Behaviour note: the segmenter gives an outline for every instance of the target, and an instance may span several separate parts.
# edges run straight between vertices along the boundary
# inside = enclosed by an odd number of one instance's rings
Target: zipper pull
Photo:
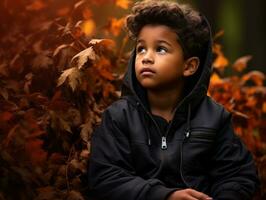
[[[185,138],[189,138],[190,136],[190,131],[189,130],[185,132]]]
[[[161,148],[164,150],[167,149],[167,145],[166,138],[165,136],[162,136],[162,144]]]

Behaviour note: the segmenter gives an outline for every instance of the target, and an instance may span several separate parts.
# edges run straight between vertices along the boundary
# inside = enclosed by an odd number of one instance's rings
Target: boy
[[[258,184],[258,180],[252,156],[233,132],[230,114],[220,105],[216,103],[206,95],[210,77],[212,60],[212,48],[210,28],[205,18],[188,6],[168,1],[144,1],[136,3],[133,9],[133,13],[127,17],[127,29],[136,43],[136,47],[132,54],[123,84],[121,99],[109,106],[104,113],[101,125],[95,131],[92,138],[91,156],[89,166],[89,178],[91,191],[97,199],[112,200],[204,200],[243,200],[251,198]]]

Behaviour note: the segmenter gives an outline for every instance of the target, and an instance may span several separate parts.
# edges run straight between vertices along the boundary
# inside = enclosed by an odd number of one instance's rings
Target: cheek
[[[136,58],[135,61],[135,67],[134,65],[135,69],[135,73],[137,73],[139,70],[141,65],[140,64],[140,59]]]

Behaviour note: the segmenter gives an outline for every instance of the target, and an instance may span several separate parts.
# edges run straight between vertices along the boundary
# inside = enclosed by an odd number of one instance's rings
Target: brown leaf
[[[59,46],[54,50],[53,55],[53,57],[57,56],[62,50],[63,49],[67,48],[68,47],[70,46],[66,44],[63,44]]]
[[[115,46],[115,42],[113,40],[109,39],[93,39],[89,42],[89,46],[92,46],[94,50],[96,53],[97,54],[104,54],[106,50],[109,51],[110,51],[114,50]]]
[[[0,66],[0,75],[7,76],[8,76],[8,68],[7,63],[3,62],[5,63],[1,63]]]
[[[221,30],[219,31],[214,35],[213,40],[217,40],[219,38],[224,35],[224,30]]]
[[[78,9],[86,4],[88,2],[85,0],[80,0],[82,1],[78,1],[76,4],[75,2],[74,9]]]
[[[68,81],[68,82],[72,90],[75,91],[77,87],[81,82],[82,81],[82,77],[83,73],[77,68],[75,67],[73,67],[68,69],[63,71],[63,72],[60,76],[58,80],[57,85],[58,86],[62,85],[67,79]]]
[[[44,54],[39,54],[33,59],[32,68],[35,71],[37,71],[41,69],[47,69],[53,64],[53,60],[51,58]]]
[[[89,142],[91,133],[92,133],[92,124],[90,120],[89,120],[84,124],[83,124],[80,126],[81,128],[80,136],[83,141],[88,142]]]
[[[54,130],[58,131],[61,130],[66,131],[70,133],[72,133],[71,128],[67,121],[66,121],[59,115],[57,113],[53,111],[49,111],[49,114],[51,118],[51,126]]]
[[[79,126],[81,123],[81,115],[78,109],[73,108],[69,108],[67,112],[65,117],[66,117],[67,120],[71,126]]]
[[[8,91],[6,88],[1,87],[0,90],[0,95],[6,100],[8,100],[9,96]]]
[[[233,65],[233,69],[239,72],[243,71],[247,66],[247,64],[252,58],[252,56],[250,55],[246,55],[248,56],[244,56],[237,59]]]
[[[89,157],[89,153],[90,155],[89,148],[88,150],[86,149],[87,150],[82,150],[80,154],[80,157],[83,159],[88,159]]]
[[[86,167],[85,163],[76,159],[72,159],[69,164],[69,168],[70,172],[76,174],[80,172],[85,173],[87,169],[86,168]]]
[[[93,48],[91,47],[88,48],[82,51],[73,57],[71,62],[72,62],[75,67],[77,67],[77,69],[81,69],[87,66],[85,65],[90,66],[91,64],[99,59],[98,54],[97,56]]]
[[[46,152],[42,149],[43,141],[38,139],[31,139],[25,143],[25,152],[29,155],[30,161],[31,159],[32,164],[37,165],[43,164],[46,159],[47,155],[47,152]]]
[[[82,196],[80,192],[73,190],[72,190],[68,193],[67,198],[67,200],[85,200]]]

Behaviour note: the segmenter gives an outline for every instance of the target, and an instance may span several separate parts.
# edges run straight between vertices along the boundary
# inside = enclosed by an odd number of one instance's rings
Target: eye
[[[168,49],[166,47],[160,46],[158,47],[157,48],[157,52],[161,54],[164,54],[168,52]]]
[[[137,48],[137,52],[138,54],[143,53],[147,50],[142,46],[138,46]]]

